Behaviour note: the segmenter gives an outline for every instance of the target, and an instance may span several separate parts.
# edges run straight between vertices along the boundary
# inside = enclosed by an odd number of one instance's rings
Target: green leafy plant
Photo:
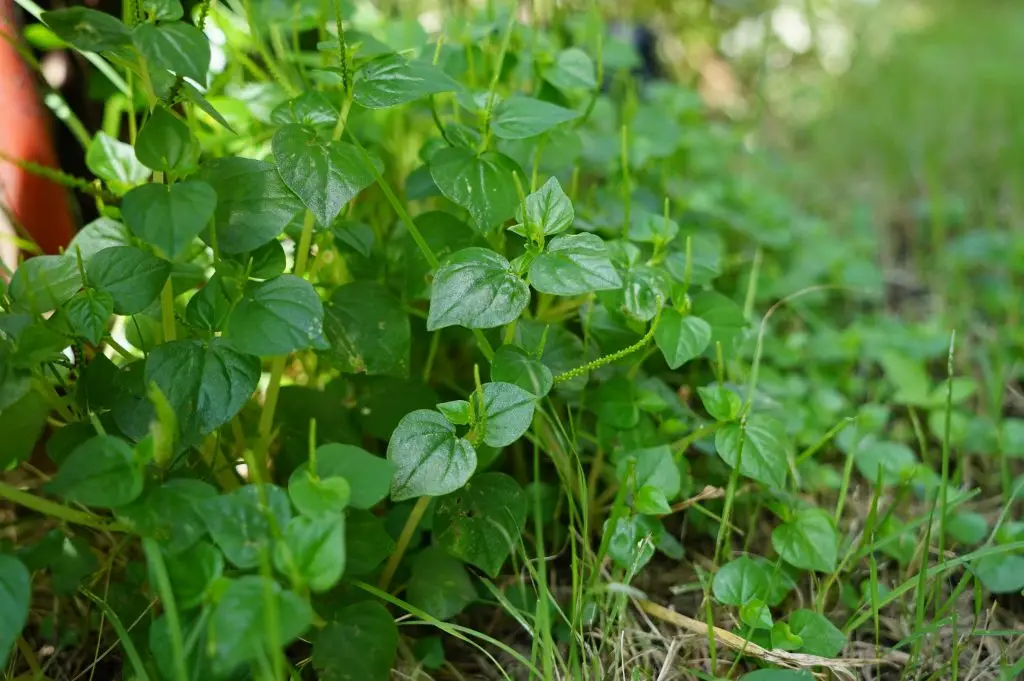
[[[629,72],[635,55],[599,21],[547,29],[522,23],[508,10],[466,11],[435,36],[410,19],[389,23],[347,3],[200,2],[188,12],[177,0],[131,1],[120,18],[82,7],[43,13],[41,22],[61,42],[97,56],[126,88],[85,150],[101,217],[83,228],[63,255],[32,257],[19,267],[0,304],[0,426],[8,475],[0,495],[50,530],[0,553],[0,655],[34,666],[25,638],[33,574],[48,574],[54,596],[86,605],[57,626],[69,647],[108,635],[90,614],[111,622],[125,667],[138,679],[388,679],[395,664],[442,668],[449,638],[495,650],[535,678],[604,678],[588,670],[615,646],[583,643],[595,626],[616,626],[652,564],[669,565],[701,594],[712,670],[723,668],[717,630],[804,667],[828,667],[856,637],[879,636],[879,613],[889,606],[942,622],[963,593],[1015,593],[1024,589],[1024,544],[1011,486],[995,521],[972,510],[964,472],[951,469],[951,451],[999,457],[995,478],[1007,485],[1024,437],[1000,406],[973,410],[978,393],[1004,384],[997,370],[980,382],[953,376],[953,353],[945,333],[871,313],[856,316],[814,287],[852,288],[858,267],[874,274],[867,246],[836,254],[829,229],[763,185],[740,124],[716,125],[682,85],[638,83]],[[495,606],[531,635],[531,654],[476,629],[474,609]],[[760,669],[742,679],[806,679],[809,670]],[[569,593],[551,586],[550,555],[564,557]],[[739,648],[730,678],[768,660]],[[28,461],[38,442],[56,469],[50,476]],[[880,561],[894,561],[899,580],[880,581]],[[438,630],[427,635],[396,624],[398,616]],[[971,440],[995,423],[993,449]],[[213,69],[213,49],[225,53],[225,68]],[[921,638],[898,643],[921,655]],[[965,566],[951,591],[939,587]]]

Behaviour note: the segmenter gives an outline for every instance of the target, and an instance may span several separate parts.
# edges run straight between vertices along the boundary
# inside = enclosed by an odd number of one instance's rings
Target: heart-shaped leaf
[[[373,168],[369,167],[358,149],[350,144],[338,141],[325,142],[312,127],[292,124],[283,126],[275,133],[272,143],[272,148],[280,175],[284,182],[313,214],[321,226],[328,228],[344,206],[364,189],[374,182]],[[381,171],[380,162],[375,161]]]
[[[71,298],[65,305],[63,309],[72,333],[77,336],[83,338],[93,345],[97,345],[106,333],[109,320],[114,308],[113,298],[107,293],[90,289],[84,289]]]
[[[314,641],[312,663],[321,681],[388,681],[397,655],[399,632],[392,616],[381,602],[365,600],[339,610],[335,619],[321,630]]]
[[[122,214],[126,224],[133,233],[147,243],[159,249],[169,258],[176,258],[206,227],[216,208],[217,196],[213,188],[205,182],[193,180],[171,185],[151,183],[135,188],[125,195],[122,206]]]
[[[386,456],[395,466],[395,473],[391,485],[391,499],[397,501],[422,496],[440,496],[454,491],[462,487],[476,469],[476,453],[468,441],[456,436],[455,429],[439,412],[428,410],[415,410],[401,419],[389,442]]]
[[[489,446],[500,448],[510,445],[521,437],[531,426],[537,397],[531,393],[511,383],[492,382],[483,385],[482,390],[484,413],[473,426],[482,429],[482,441]]]
[[[51,311],[72,297],[82,286],[81,275],[75,257],[68,254],[62,255],[43,255],[30,258],[18,266],[14,273],[7,291],[15,305],[13,311],[26,312],[37,315]]]
[[[116,50],[131,43],[131,33],[122,21],[110,14],[85,7],[73,7],[53,11],[43,12],[40,18],[58,37],[80,50],[90,52],[100,52]]]
[[[215,189],[218,199],[214,220],[218,248],[222,253],[233,254],[254,250],[278,237],[303,207],[303,203],[288,187],[274,166],[263,161],[238,157],[217,158],[205,164],[199,176]],[[209,242],[209,232],[202,237]]]
[[[336,443],[319,446],[316,451],[316,477],[322,481],[340,478],[348,482],[350,490],[348,504],[355,508],[364,509],[371,508],[387,496],[395,469],[391,461],[372,454],[356,446]],[[292,474],[289,483],[289,490],[299,510],[308,515],[315,515],[310,508],[304,508],[295,498],[291,486],[304,478],[309,478],[309,464],[302,464]]]
[[[741,474],[780,490],[784,488],[788,470],[784,428],[780,422],[766,416],[755,414],[749,417],[745,424],[729,423],[719,430],[715,439],[716,448],[719,456],[733,468],[739,461]],[[740,449],[742,445],[742,458]]]
[[[122,439],[106,435],[100,435],[92,438],[75,448],[61,466],[56,475],[47,485],[49,491],[70,501],[84,505],[102,508],[114,508],[128,504],[135,500],[143,492],[143,474],[135,459],[132,447]]]
[[[162,106],[157,106],[139,131],[135,144],[135,153],[141,163],[156,171],[169,172],[189,163],[194,152],[191,133],[187,125],[172,114],[169,110]]]
[[[470,213],[478,230],[486,231],[512,216],[518,204],[513,175],[518,172],[521,177],[526,177],[513,159],[498,152],[488,151],[478,155],[466,147],[451,147],[436,152],[429,160],[431,178],[444,196]]]
[[[91,257],[86,264],[86,270],[89,283],[112,298],[114,312],[120,315],[129,315],[141,312],[156,301],[171,271],[171,263],[132,246],[114,246],[100,251]]]
[[[354,100],[362,106],[373,109],[389,108],[433,94],[458,90],[460,85],[450,78],[444,71],[428,62],[419,60],[410,61],[397,54],[388,54],[372,60],[364,64],[357,73],[353,93]]]
[[[681,487],[681,476],[668,444],[659,446],[634,450],[619,454],[615,457],[616,465],[616,475],[623,484],[627,482],[626,477],[630,461],[632,461],[637,488],[647,485],[657,487],[663,491],[667,499],[671,500],[679,494]]]
[[[542,100],[520,95],[515,95],[501,101],[494,109],[491,121],[491,130],[497,138],[512,140],[535,137],[563,123],[579,117],[580,113]]]
[[[547,236],[558,234],[569,228],[574,221],[574,210],[573,205],[556,178],[552,177],[539,189],[525,197],[525,212],[521,206],[516,210],[516,218],[520,224],[511,229],[524,236],[534,233]]]
[[[796,512],[791,519],[773,530],[771,538],[773,547],[784,561],[797,568],[828,573],[834,570],[837,562],[839,536],[831,518],[825,511],[811,508]]]
[[[791,631],[802,639],[801,650],[808,654],[829,658],[837,656],[847,644],[847,637],[827,618],[823,615],[807,609],[799,609],[789,614],[789,623]]]
[[[477,593],[463,564],[440,548],[433,545],[421,551],[413,561],[412,570],[407,587],[407,595],[409,602],[437,619],[444,620],[454,617],[477,598]]]
[[[491,366],[491,377],[493,381],[513,384],[531,393],[538,398],[546,396],[553,386],[553,378],[551,370],[539,360],[532,357],[523,349],[513,345],[504,345],[497,350]]]
[[[464,488],[439,499],[435,510],[433,529],[434,536],[439,545],[451,555],[480,568],[492,577],[496,577],[505,561],[515,548],[526,518],[526,496],[513,478],[501,473],[484,473],[473,478]]]
[[[181,340],[157,345],[146,358],[146,384],[155,383],[176,413],[183,440],[190,444],[231,420],[250,398],[257,386],[261,372],[261,364],[258,357],[238,351],[232,344],[222,338],[214,338],[208,344],[197,340]]]
[[[350,373],[383,374],[404,377],[408,376],[411,344],[411,333],[409,319],[400,302],[380,283],[368,281],[357,281],[341,287],[334,291],[325,309],[324,334],[332,349],[332,355],[338,362],[342,371]]]
[[[273,535],[268,517],[272,517],[279,530],[286,527],[291,517],[291,508],[287,492],[272,484],[248,484],[232,492],[203,500],[197,507],[199,512],[205,521],[211,537],[231,564],[241,569],[251,569],[259,566],[262,552],[272,550]],[[265,495],[266,505],[264,510],[261,497]]]
[[[622,280],[610,261],[603,241],[597,235],[584,233],[575,235],[563,235],[552,240],[543,252],[534,259],[529,270],[530,283],[535,290],[553,295],[570,296],[581,295],[595,291],[622,288]]]
[[[518,318],[529,303],[530,297],[529,287],[514,271],[507,259],[492,250],[474,247],[461,250],[448,258],[437,271],[432,288],[427,328],[431,331],[455,325],[483,329],[504,325]]]
[[[663,310],[659,325],[655,331],[655,341],[671,369],[677,369],[685,363],[701,355],[710,343],[712,332],[710,325],[702,319],[691,315],[683,316],[673,308]]]
[[[228,318],[225,327],[225,335],[239,351],[260,356],[282,355],[309,348],[321,337],[324,312],[321,300],[309,282],[293,275],[286,274],[264,282],[251,284]]]
[[[274,562],[276,568],[282,575],[291,576],[296,572],[302,583],[315,593],[327,591],[337,584],[345,569],[344,515],[338,514],[317,517],[301,516],[293,518],[284,530],[284,541],[276,546]]]
[[[90,144],[86,157],[86,164],[91,172],[108,183],[117,191],[124,191],[143,182],[151,175],[151,171],[138,160],[133,147],[114,138],[99,130]]]
[[[202,501],[215,497],[217,493],[215,488],[204,482],[187,478],[171,479],[159,486],[148,489],[140,498],[128,505],[116,510],[119,519],[130,524],[137,534],[157,541],[166,556],[175,556],[190,548],[206,534],[208,528],[197,509]]]
[[[210,617],[210,652],[217,675],[224,676],[246,663],[271,654],[279,654],[277,648],[271,653],[270,645],[283,646],[294,640],[308,628],[313,618],[313,611],[307,601],[290,591],[283,590],[277,582],[257,575],[247,575],[230,580],[217,602]],[[272,617],[274,622],[273,636],[265,623]]]
[[[181,22],[170,22],[157,25],[148,23],[139,24],[132,32],[132,41],[150,66],[172,72],[176,75],[193,79],[202,86],[206,85],[211,56],[210,44],[205,35],[197,27]]]

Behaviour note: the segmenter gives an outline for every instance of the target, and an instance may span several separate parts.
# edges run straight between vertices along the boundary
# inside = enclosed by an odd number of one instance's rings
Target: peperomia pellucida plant
[[[56,472],[21,486],[2,482],[0,496],[52,521],[48,533],[0,558],[14,613],[28,608],[30,572],[50,569],[54,594],[76,597],[110,622],[134,678],[386,679],[397,661],[437,658],[430,636],[400,636],[396,618],[403,613],[464,639],[449,621],[488,597],[539,629],[533,658],[489,640],[537,678],[555,678],[574,664],[552,656],[555,622],[575,632],[591,624],[595,610],[623,598],[605,583],[632,582],[656,553],[680,562],[685,549],[667,525],[682,512],[712,540],[714,572],[701,585],[710,602],[735,609],[743,636],[762,646],[832,659],[846,646],[850,630],[824,616],[841,574],[874,557],[875,543],[907,563],[906,530],[892,514],[870,518],[870,540],[841,537],[844,496],[832,507],[807,502],[800,492],[832,484],[814,458],[835,440],[864,479],[953,505],[965,499],[946,469],[930,478],[905,443],[880,437],[886,419],[870,408],[843,421],[837,414],[864,390],[846,385],[834,408],[780,414],[783,359],[760,369],[766,338],[752,322],[754,305],[765,301],[758,270],[783,267],[801,226],[788,233],[789,208],[740,180],[725,181],[732,158],[743,157],[741,134],[711,125],[688,89],[634,79],[635,55],[590,14],[555,30],[521,22],[510,7],[454,16],[433,36],[412,19],[393,24],[360,16],[348,2],[199,2],[187,16],[179,0],[135,0],[119,18],[81,6],[40,16],[55,38],[98,59],[111,86],[110,125],[90,138],[86,157],[95,182],[74,180],[94,194],[102,217],[84,228],[63,255],[30,258],[17,269],[0,312],[0,420],[13,434],[4,464],[23,462],[43,432]],[[938,419],[969,390],[920,385],[914,364],[888,350],[880,362],[913,405]],[[734,536],[751,537],[740,508],[773,516],[772,557],[733,555]],[[554,551],[573,555],[572,598],[549,599],[544,561]],[[820,585],[819,600],[774,619],[800,579]],[[853,624],[871,616],[867,596],[843,592]],[[5,654],[21,635],[23,616],[0,633]],[[1018,548],[991,549],[978,560],[1020,560]],[[570,635],[566,661],[583,654]]]

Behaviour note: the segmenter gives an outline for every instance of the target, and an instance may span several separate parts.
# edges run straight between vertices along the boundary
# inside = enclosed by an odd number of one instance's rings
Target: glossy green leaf
[[[373,169],[368,166],[362,155],[356,147],[340,141],[325,142],[312,127],[292,124],[281,127],[273,136],[272,147],[279,174],[284,182],[313,214],[321,226],[329,227],[344,207],[364,189],[374,182]]]
[[[345,558],[344,515],[339,513],[332,516],[322,515],[318,517],[298,516],[292,519],[284,530],[283,542],[276,545],[274,564],[279,573],[291,577],[294,571],[302,583],[315,593],[327,591],[338,583],[345,569]]]
[[[439,496],[455,491],[463,486],[476,469],[476,453],[467,440],[456,436],[455,429],[441,414],[430,410],[416,410],[406,415],[399,423],[388,444],[387,457],[394,465],[396,470],[391,485],[391,499],[397,501],[423,496]]]
[[[134,27],[132,34],[132,41],[145,59],[149,67],[163,69],[182,77],[190,78],[205,87],[211,56],[210,45],[205,35],[197,27],[181,22],[170,22],[157,25],[145,23]]]
[[[543,78],[560,90],[569,92],[582,89],[592,90],[597,86],[596,69],[593,60],[582,50],[578,48],[569,48],[558,53],[553,64],[543,70]]]
[[[669,367],[674,370],[701,355],[710,343],[712,332],[710,325],[702,319],[691,315],[683,316],[673,308],[663,310],[659,325],[655,331],[655,340]]]
[[[758,598],[754,598],[740,606],[739,614],[741,622],[754,629],[771,629],[773,625],[773,621],[770,610],[766,604]]]
[[[51,311],[72,297],[82,286],[81,276],[75,257],[68,254],[63,255],[42,255],[27,259],[17,267],[8,287],[7,292],[15,304],[13,311],[40,314]]]
[[[504,325],[518,318],[530,301],[529,287],[515,272],[503,256],[491,250],[482,248],[466,248],[452,255],[438,269],[433,283],[427,328],[432,331],[455,325],[483,329]]]
[[[293,504],[299,512],[308,517],[338,516],[348,506],[351,496],[351,486],[345,478],[339,477],[320,478],[311,476],[304,463],[301,473],[297,470],[289,479],[288,491]]]
[[[608,555],[616,565],[634,574],[647,564],[654,555],[656,540],[655,534],[651,528],[644,524],[643,516],[620,517],[610,526],[608,521],[605,525],[605,532],[610,534],[608,541]]]
[[[981,583],[990,592],[996,594],[1009,594],[1020,593],[1024,588],[1024,556],[1007,553],[986,556],[971,562],[970,567]]]
[[[260,356],[282,355],[309,348],[321,337],[324,313],[322,302],[310,282],[290,274],[286,274],[263,282],[250,284],[241,299],[228,317],[225,327],[225,335],[239,351]]]
[[[672,241],[679,232],[679,226],[675,221],[668,219],[662,214],[645,211],[638,211],[632,218],[628,238],[633,241],[651,243],[667,243]]]
[[[478,155],[472,150],[462,147],[453,147],[440,150],[431,157],[429,163],[431,177],[438,188],[446,198],[469,212],[478,230],[486,231],[511,217],[519,204],[513,174],[518,173],[522,179],[526,176],[512,159],[498,152],[488,151]]]
[[[698,388],[698,393],[705,409],[711,417],[718,421],[731,421],[737,418],[742,407],[742,402],[737,394],[725,386],[716,383]]]
[[[130,504],[117,509],[118,519],[130,525],[138,535],[158,541],[165,556],[175,556],[190,548],[206,534],[208,528],[198,510],[201,503],[216,496],[217,490],[205,482],[187,478],[170,479],[161,485],[149,489],[138,499]]]
[[[945,525],[946,530],[953,539],[959,543],[969,546],[979,544],[986,539],[990,531],[989,524],[985,517],[979,513],[968,511],[958,511],[949,515]]]
[[[716,433],[715,443],[718,454],[730,467],[735,467],[739,462],[741,474],[780,490],[784,488],[788,472],[785,431],[781,423],[770,417],[754,414],[749,417],[744,424],[728,423]]]
[[[222,576],[224,568],[224,557],[220,550],[207,541],[199,541],[188,549],[166,559],[166,566],[177,606],[182,609],[188,609],[196,607],[202,603],[215,580]]]
[[[668,290],[665,276],[661,270],[643,265],[635,265],[627,268],[620,273],[621,285],[603,292],[600,299],[608,309],[638,321],[651,321],[668,298]]]
[[[657,486],[649,484],[645,484],[636,491],[634,502],[634,506],[637,512],[646,515],[662,516],[671,514],[672,510],[665,493],[663,489]]]
[[[746,556],[742,556],[722,566],[715,575],[712,584],[712,591],[716,599],[725,605],[740,606],[756,598],[764,599],[768,593],[770,575],[762,565]]]
[[[806,608],[791,612],[788,619],[791,631],[802,639],[801,651],[810,654],[829,658],[838,656],[847,643],[847,638],[827,617]]]
[[[897,485],[911,477],[918,463],[917,457],[911,449],[903,443],[877,441],[867,443],[857,449],[854,453],[854,462],[862,476],[870,483],[876,483],[880,478],[883,485]]]
[[[771,642],[772,648],[789,651],[799,650],[803,645],[803,639],[799,636],[793,633],[790,627],[786,622],[780,621],[775,621],[772,627],[771,634]]]
[[[353,92],[354,100],[362,106],[373,109],[388,108],[434,94],[458,90],[460,85],[439,68],[425,61],[418,60],[410,61],[397,54],[387,54],[365,63],[357,72]]]
[[[471,418],[471,406],[469,402],[465,400],[454,400],[436,405],[437,410],[453,425],[469,425]]]
[[[482,428],[481,439],[488,446],[500,448],[510,445],[521,437],[531,426],[537,397],[531,393],[511,383],[491,382],[482,385],[484,416],[478,417],[474,425],[474,430]]]
[[[325,306],[324,317],[324,334],[332,349],[331,356],[337,360],[342,371],[350,373],[382,374],[406,377],[409,373],[411,334],[409,319],[400,302],[380,283],[368,281],[356,281],[336,289]]]
[[[190,299],[186,309],[185,320],[193,327],[213,332],[221,331],[236,302],[243,296],[244,273],[241,269],[226,261],[221,261],[217,266],[217,270],[201,289]]]
[[[14,556],[0,554],[0,668],[6,665],[9,654],[27,621],[32,594],[31,575],[23,563]]]
[[[86,156],[86,165],[93,174],[107,182],[116,191],[124,191],[147,180],[152,172],[137,159],[135,150],[131,145],[121,142],[102,131],[98,131],[90,144]]]
[[[526,519],[527,510],[525,494],[513,478],[501,473],[483,473],[471,479],[463,488],[441,498],[437,502],[432,529],[437,544],[451,555],[467,563],[477,566],[493,578],[497,576],[503,564],[516,547]]]
[[[575,235],[565,235],[557,237],[548,244],[544,251],[533,260],[529,272],[530,283],[536,290],[553,295],[570,296],[581,295],[595,291],[622,288],[622,280],[610,261],[603,241],[596,235],[583,233]]]
[[[171,263],[132,246],[115,246],[101,250],[90,258],[86,264],[86,273],[90,284],[111,297],[113,302],[113,311],[120,315],[136,314],[146,309],[156,301],[171,271]]]
[[[396,658],[399,639],[399,632],[392,616],[382,603],[367,600],[343,608],[337,614],[336,620],[329,623],[318,633],[313,645],[312,663],[321,681],[389,681]]]
[[[636,426],[639,420],[640,416],[635,395],[635,386],[632,382],[620,376],[616,376],[598,386],[587,395],[587,405],[597,416],[598,420],[615,429],[624,430],[630,429]]]
[[[439,547],[429,547],[422,550],[413,561],[412,570],[407,587],[407,597],[410,604],[441,620],[447,620],[458,614],[478,597],[464,565]]]
[[[387,496],[394,472],[394,465],[388,460],[370,453],[356,446],[334,443],[319,446],[316,451],[316,471],[319,478],[324,481],[334,478],[343,478],[349,483],[350,495],[348,502],[353,508],[370,509]],[[308,475],[308,464],[304,464],[295,470],[291,477],[293,483],[299,476]],[[309,509],[304,510],[296,504],[303,513],[314,515]]]
[[[316,126],[333,126],[337,124],[339,113],[337,106],[330,101],[325,94],[314,90],[308,90],[276,107],[271,114],[271,120],[274,124],[281,125],[294,124]]]
[[[134,234],[147,243],[159,249],[169,258],[176,258],[203,231],[214,214],[217,203],[217,195],[210,185],[202,181],[190,180],[185,182],[168,185],[152,183],[135,188],[125,195],[122,206],[122,212],[126,225]]]
[[[797,568],[828,573],[833,571],[837,565],[839,536],[832,519],[825,511],[818,509],[806,509],[795,512],[792,519],[773,529],[771,538],[773,547],[783,560]]]
[[[175,411],[183,437],[188,441],[210,433],[234,417],[255,391],[262,370],[258,357],[239,351],[230,343],[220,338],[214,338],[208,344],[197,340],[174,341],[159,345],[147,356],[145,380],[156,384]]]
[[[681,476],[668,444],[654,447],[633,450],[616,456],[616,477],[621,481],[626,482],[626,477],[630,462],[632,461],[635,478],[636,488],[649,485],[659,488],[669,500],[673,499],[679,494],[681,487]]]
[[[157,105],[139,131],[134,148],[138,161],[155,171],[169,172],[191,162],[194,152],[192,138],[188,125],[174,116],[166,107]]]
[[[180,0],[141,0],[141,5],[144,12],[152,14],[153,18],[159,21],[176,21],[183,18],[184,14],[184,10]]]
[[[114,303],[110,294],[92,289],[84,289],[72,297],[65,305],[63,309],[70,327],[74,335],[83,338],[93,345],[97,345],[106,333],[107,326],[114,309]]]
[[[551,370],[539,360],[532,357],[522,348],[512,345],[504,345],[496,351],[491,367],[491,381],[513,384],[539,398],[546,396],[552,388],[553,382],[553,376]]]
[[[74,7],[52,11],[43,12],[40,18],[62,40],[82,51],[97,52],[111,51],[131,44],[131,34],[122,21],[112,15],[85,7]]]
[[[275,581],[269,581],[258,575],[247,575],[231,580],[213,608],[209,624],[209,649],[217,674],[226,674],[246,663],[268,654],[272,643],[282,647],[293,641],[309,627],[313,618],[313,611],[309,604],[295,593],[282,589]],[[267,626],[268,617],[274,617],[273,637]]]
[[[522,206],[517,208],[515,217],[519,224],[510,229],[523,236],[537,235],[554,235],[563,232],[572,225],[574,218],[574,209],[571,201],[556,178],[552,177],[536,191],[526,196],[525,203],[525,212]]]
[[[395,542],[387,530],[382,519],[370,512],[356,509],[348,511],[345,528],[346,560],[346,576],[357,577],[373,573],[395,549]]]
[[[561,124],[578,118],[580,113],[542,100],[520,95],[514,95],[503,100],[495,106],[491,120],[491,130],[496,137],[509,140],[530,138],[541,134]]]
[[[710,324],[712,329],[712,335],[709,348],[714,349],[717,343],[721,343],[723,352],[727,353],[731,351],[735,343],[741,336],[748,326],[743,314],[742,307],[730,299],[714,291],[703,291],[692,296],[691,315],[698,317]]]
[[[241,569],[256,568],[260,563],[261,551],[270,550],[273,536],[267,514],[274,519],[278,528],[286,527],[291,517],[291,509],[288,496],[284,490],[272,484],[248,484],[232,492],[207,499],[200,503],[198,509],[205,521],[211,537],[231,564]],[[266,515],[261,505],[261,492],[266,496]]]
[[[233,254],[251,251],[277,238],[291,221],[303,208],[303,202],[288,187],[274,165],[262,161],[239,157],[216,158],[206,163],[198,176],[215,188],[218,200],[214,216],[217,244],[222,253]],[[209,242],[210,238],[208,230],[203,238]]]
[[[135,460],[131,446],[120,438],[104,435],[98,435],[78,446],[63,463],[55,476],[46,486],[49,491],[72,502],[99,508],[113,508],[131,503],[143,492],[143,477],[141,469]]]

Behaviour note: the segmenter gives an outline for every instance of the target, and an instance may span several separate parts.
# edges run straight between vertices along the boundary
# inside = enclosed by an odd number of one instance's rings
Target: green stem
[[[128,528],[123,524],[116,522],[107,522],[100,517],[86,512],[76,510],[18,489],[4,482],[0,482],[0,497],[19,505],[39,513],[53,518],[103,531],[114,532],[127,532]]]
[[[172,282],[169,277],[161,291],[161,317],[164,343],[170,342],[176,340],[176,330],[174,310],[174,299]]]
[[[386,199],[393,208],[433,271],[440,267],[440,261],[433,252],[420,231],[391,188],[378,170],[369,155],[355,136],[349,133],[349,138],[360,152]],[[471,329],[482,353],[489,363],[493,361],[494,350],[480,329]]]
[[[392,579],[425,512],[430,502],[431,496],[422,496],[417,501],[412,510],[398,539],[395,550],[391,555],[381,575],[378,585],[381,590],[387,591]]]

